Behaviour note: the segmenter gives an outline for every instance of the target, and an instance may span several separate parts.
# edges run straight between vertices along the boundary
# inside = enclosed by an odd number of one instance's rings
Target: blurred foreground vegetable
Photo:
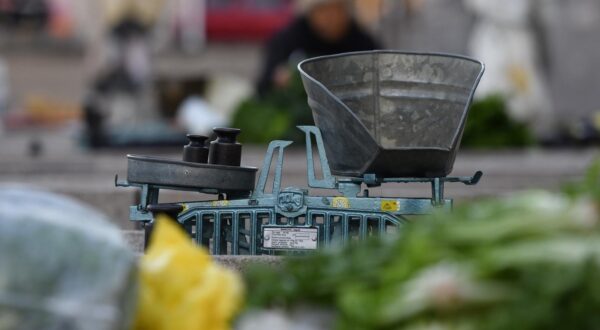
[[[594,166],[584,183],[571,186],[568,194],[535,191],[517,194],[511,197],[474,203],[457,209],[451,214],[439,214],[417,220],[403,228],[400,239],[370,241],[300,259],[288,259],[280,269],[257,268],[247,275],[250,305],[258,309],[283,307],[294,310],[303,306],[319,306],[337,314],[337,328],[342,329],[600,329],[600,225],[598,213],[600,167]]]
[[[186,234],[172,221],[164,217],[158,219],[148,251],[142,258],[139,266],[141,277],[139,301],[134,330],[215,330],[228,329],[230,321],[241,306],[243,293],[242,283],[237,274],[222,267],[212,261],[210,256],[205,250],[194,245]]]
[[[121,236],[120,230],[103,215],[90,207],[68,197],[27,187],[0,185],[0,330],[36,330],[59,329],[124,330],[130,328],[135,304],[137,284],[136,258]]]

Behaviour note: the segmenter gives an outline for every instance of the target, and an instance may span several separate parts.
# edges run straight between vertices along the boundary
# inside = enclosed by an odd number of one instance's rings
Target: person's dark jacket
[[[257,85],[257,91],[259,95],[263,95],[271,89],[273,76],[275,70],[279,65],[284,64],[289,61],[291,55],[295,53],[299,53],[304,57],[310,57],[356,51],[372,50],[378,48],[378,46],[374,39],[361,29],[355,21],[352,21],[348,31],[342,39],[336,42],[332,42],[324,40],[315,32],[313,31],[305,17],[298,17],[288,26],[279,32],[271,38],[266,47],[266,52],[261,75]]]

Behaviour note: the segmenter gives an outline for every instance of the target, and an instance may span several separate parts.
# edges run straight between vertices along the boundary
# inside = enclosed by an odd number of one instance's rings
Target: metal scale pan
[[[326,56],[309,59],[300,63],[299,67],[316,126],[321,130],[326,152],[333,174],[343,176],[360,177],[366,174],[374,174],[380,178],[419,177],[443,177],[451,173],[472,98],[484,70],[482,62],[456,55],[407,53],[392,51],[368,51]]]
[[[148,184],[173,188],[179,188],[193,190],[219,192],[234,191],[238,192],[247,191],[252,191],[254,187],[257,168],[195,163],[148,156],[128,155],[128,162],[127,181],[131,183]]]

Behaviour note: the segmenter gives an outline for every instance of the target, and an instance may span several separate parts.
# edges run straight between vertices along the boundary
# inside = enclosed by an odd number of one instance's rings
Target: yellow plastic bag
[[[229,329],[230,322],[235,314],[241,307],[244,289],[239,275],[213,262],[207,251],[195,245],[185,233],[167,217],[160,217],[157,221],[147,253],[140,260],[140,294],[133,330],[214,330]]]

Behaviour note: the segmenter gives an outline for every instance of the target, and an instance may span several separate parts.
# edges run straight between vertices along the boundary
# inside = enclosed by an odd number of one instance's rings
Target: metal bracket
[[[327,157],[325,151],[321,133],[317,127],[313,126],[299,126],[297,127],[305,133],[307,167],[307,178],[309,187],[316,188],[334,189],[337,188],[336,178],[331,175],[331,173]],[[310,135],[314,135],[320,162],[321,169],[323,174],[323,179],[317,179],[315,173],[315,167],[313,159],[312,139]]]
[[[442,205],[444,202],[444,185],[446,182],[457,183],[462,183],[466,185],[476,185],[480,180],[483,174],[481,171],[477,171],[473,176],[463,177],[447,177],[425,178],[378,178],[372,174],[366,174],[361,178],[350,178],[337,180],[339,186],[352,184],[359,185],[364,183],[369,187],[373,187],[381,185],[383,183],[430,183],[432,188],[432,201],[434,205]]]
[[[128,187],[132,186],[127,180],[119,181],[118,174],[116,174],[114,179],[115,187]]]
[[[272,190],[271,194],[276,195],[280,192],[284,153],[284,149],[288,146],[292,144],[292,141],[275,140],[270,143],[266,154],[264,160],[261,170],[258,182],[254,191],[253,190],[252,198],[259,198],[266,195],[265,190],[268,177],[269,177],[271,164],[274,156],[275,149],[278,149],[278,156],[274,176]]]
[[[151,214],[147,210],[147,206],[149,205],[158,203],[159,195],[160,188],[152,185],[147,184],[143,184],[131,183],[127,180],[119,181],[117,173],[114,180],[116,187],[138,187],[141,189],[140,196],[140,202],[137,206],[133,206],[130,211],[130,220],[145,220],[151,219],[153,218],[147,214]]]
[[[370,186],[375,186],[380,185],[383,183],[429,183],[438,180],[442,182],[458,183],[462,183],[466,185],[476,185],[480,180],[483,175],[482,171],[477,171],[473,176],[453,177],[422,178],[378,178],[371,174],[366,174],[362,177],[342,179],[338,182],[343,182],[364,183]]]

